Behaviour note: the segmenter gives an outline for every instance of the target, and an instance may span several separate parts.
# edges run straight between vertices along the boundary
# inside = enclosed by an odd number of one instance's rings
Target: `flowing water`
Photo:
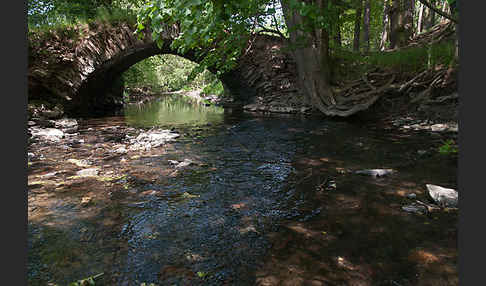
[[[425,187],[427,183],[456,188],[456,160],[436,152],[443,138],[432,134],[388,131],[373,123],[345,121],[286,115],[263,116],[185,103],[172,98],[126,108],[124,116],[80,120],[79,135],[85,142],[81,144],[32,144],[28,151],[44,157],[29,164],[28,285],[62,285],[100,273],[95,285],[139,285],[143,283],[161,285],[457,285],[457,211],[439,211],[423,214],[407,213],[400,208],[416,200],[427,202]],[[153,126],[175,130],[182,135],[173,142],[147,151],[130,151],[124,155],[112,153],[124,136]],[[357,175],[353,171],[373,168],[394,168],[397,172],[389,176],[376,178]],[[90,177],[75,176],[77,171],[98,166],[100,174]],[[190,166],[175,167],[172,160],[180,161],[191,160]],[[415,199],[407,198],[410,193],[417,194]],[[418,155],[419,150],[426,151],[425,155]]]

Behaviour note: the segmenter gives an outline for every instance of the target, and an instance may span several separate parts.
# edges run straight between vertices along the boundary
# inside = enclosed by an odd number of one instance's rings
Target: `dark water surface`
[[[351,122],[292,116],[260,116],[219,109],[198,110],[196,115],[170,116],[162,103],[155,102],[136,109],[127,109],[126,116],[81,121],[79,135],[86,142],[77,146],[47,145],[30,146],[29,152],[43,153],[44,159],[29,165],[28,285],[61,285],[101,273],[95,285],[139,285],[144,282],[159,285],[457,285],[457,211],[439,211],[423,215],[404,212],[400,207],[415,201],[406,197],[414,192],[418,200],[427,201],[424,187],[427,183],[456,188],[456,161],[436,152],[442,138],[424,133],[403,133],[387,131],[367,122]],[[132,127],[147,127],[151,125],[173,128],[182,135],[175,142],[147,151],[135,151],[115,156],[108,151],[118,143],[113,134],[134,132]],[[389,177],[375,178],[356,175],[352,171],[370,168],[392,168],[399,171]],[[78,178],[73,176],[78,169],[100,167],[99,177]],[[177,169],[168,161],[190,159],[194,164]],[[66,161],[73,159],[89,161],[89,167],[80,167]],[[419,156],[417,150],[427,150],[426,155]],[[89,203],[82,202],[88,196]]]

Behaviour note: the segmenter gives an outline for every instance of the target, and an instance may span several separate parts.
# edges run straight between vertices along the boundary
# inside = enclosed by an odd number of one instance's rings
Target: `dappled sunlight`
[[[71,149],[56,146],[43,153],[47,160],[34,161],[29,167],[29,222],[34,253],[41,259],[46,259],[40,251],[48,241],[57,253],[49,267],[41,273],[51,273],[61,282],[78,273],[86,276],[89,267],[105,271],[109,268],[114,286],[120,281],[135,281],[138,274],[148,281],[169,281],[190,285],[202,285],[206,282],[243,283],[261,285],[380,285],[392,280],[405,285],[418,274],[426,281],[442,281],[438,276],[441,268],[453,278],[457,251],[450,244],[454,242],[455,213],[436,212],[430,215],[411,214],[402,210],[402,205],[414,201],[407,196],[413,192],[418,200],[425,200],[425,190],[415,178],[421,169],[396,167],[397,172],[383,177],[374,177],[355,174],[356,170],[391,166],[398,155],[405,157],[403,148],[386,147],[386,140],[368,139],[360,134],[358,143],[335,145],[348,139],[345,134],[324,139],[335,129],[346,130],[343,125],[328,126],[310,137],[308,131],[314,128],[286,119],[261,118],[239,121],[231,117],[224,123],[211,126],[181,127],[177,129],[181,135],[177,141],[146,150],[130,150],[115,139],[104,140],[95,136],[116,137],[113,132],[125,132],[128,128],[122,125],[109,130],[99,121],[91,130],[81,129],[88,143]],[[79,176],[76,172],[97,166],[98,174],[90,177]],[[47,240],[38,235],[35,231],[52,233]],[[65,241],[52,242],[60,237],[66,237]],[[441,173],[437,176],[441,181],[446,176]],[[61,251],[68,244],[71,251]],[[118,155],[111,150],[123,150]]]

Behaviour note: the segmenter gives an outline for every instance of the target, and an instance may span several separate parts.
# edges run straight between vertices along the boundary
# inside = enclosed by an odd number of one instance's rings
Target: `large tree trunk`
[[[309,102],[315,107],[325,114],[330,115],[327,107],[335,103],[330,86],[330,70],[329,47],[329,35],[327,30],[316,28],[309,33],[292,28],[302,24],[305,20],[298,11],[292,10],[289,6],[287,1],[282,0],[282,6],[286,23],[289,30],[290,42],[297,47],[292,51],[296,62],[300,85],[302,86]],[[327,6],[327,0],[316,0],[315,3],[322,9]]]
[[[362,8],[363,0],[357,0],[356,3],[356,13],[354,31],[354,36],[353,47],[353,51],[358,52],[359,52],[361,27],[360,29],[361,20]]]
[[[286,23],[289,30],[290,41],[293,57],[296,63],[298,76],[298,82],[301,89],[310,104],[327,116],[349,116],[361,110],[367,109],[373,103],[389,88],[391,83],[394,79],[393,74],[386,84],[379,87],[374,86],[364,76],[362,84],[363,88],[360,92],[356,93],[351,89],[346,88],[342,91],[337,91],[334,95],[330,84],[329,32],[328,31],[310,22],[297,11],[290,8],[289,2],[285,0],[281,0],[283,10]],[[328,0],[314,0],[313,2],[324,15],[329,12],[327,6]],[[304,31],[295,28],[302,25],[304,22],[308,28]],[[389,72],[383,75],[389,78]],[[381,73],[373,73],[381,77]]]
[[[365,0],[365,3],[363,17],[363,36],[364,50],[367,54],[368,53],[370,49],[369,33],[370,25],[370,0]]]
[[[389,40],[390,19],[389,13],[391,8],[387,0],[385,0],[384,4],[383,13],[383,28],[381,36],[380,46],[380,50],[382,51],[386,49],[386,46]]]

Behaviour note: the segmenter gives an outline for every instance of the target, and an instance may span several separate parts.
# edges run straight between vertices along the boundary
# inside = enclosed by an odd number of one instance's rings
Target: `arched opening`
[[[226,98],[222,83],[215,74],[205,69],[200,72],[198,64],[183,57],[171,54],[162,54],[149,57],[135,64],[121,74],[120,81],[123,85],[123,99],[126,104],[123,110],[126,120],[132,125],[146,127],[170,125],[215,123],[223,119],[224,110],[221,106],[221,102]]]

